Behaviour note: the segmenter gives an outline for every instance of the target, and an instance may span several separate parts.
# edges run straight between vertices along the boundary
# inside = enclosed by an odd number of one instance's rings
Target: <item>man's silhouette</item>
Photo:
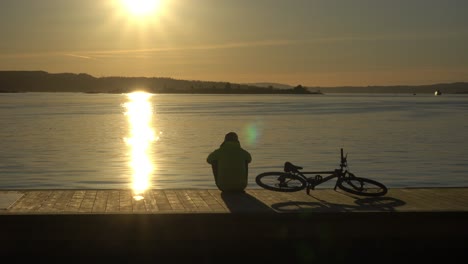
[[[240,145],[237,134],[233,132],[231,132],[225,135],[225,139],[218,149],[209,154],[207,158],[207,162],[212,165],[213,172],[216,184],[219,189],[224,192],[243,192],[247,185],[248,173],[248,165],[252,160],[250,153],[243,149]]]

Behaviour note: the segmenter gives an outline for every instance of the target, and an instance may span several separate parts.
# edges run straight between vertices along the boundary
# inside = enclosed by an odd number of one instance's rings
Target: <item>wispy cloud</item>
[[[88,59],[95,60],[97,59],[89,56],[88,56],[73,54],[63,54],[66,56],[78,58],[83,59]]]
[[[0,58],[5,59],[25,59],[41,57],[50,57],[63,56],[63,53],[53,52],[27,52],[23,53],[0,53]]]
[[[261,47],[264,46],[284,46],[298,42],[294,40],[267,40],[265,41],[243,42],[234,43],[230,43],[214,44],[193,46],[171,47],[154,48],[136,49],[110,50],[92,51],[83,52],[84,54],[95,55],[120,54],[155,53],[163,52],[182,51],[210,50],[232,49],[237,48]]]
[[[189,46],[152,47],[139,49],[97,50],[84,50],[48,52],[12,53],[0,53],[0,58],[16,58],[20,59],[24,58],[45,57],[62,57],[64,56],[82,59],[95,60],[106,58],[129,56],[133,58],[148,58],[157,53],[183,52],[194,51],[205,51],[229,49],[236,49],[245,48],[285,46],[300,44],[340,43],[341,42],[368,41],[392,41],[415,40],[445,39],[448,38],[468,38],[468,31],[454,31],[452,32],[433,33],[407,34],[357,35],[321,37],[310,38],[306,39],[288,39],[272,40],[250,41],[231,43],[223,43]]]
[[[0,58],[22,58],[45,57],[53,57],[62,56],[73,57],[83,59],[96,59],[100,57],[106,57],[128,55],[140,56],[143,55],[150,55],[154,53],[174,52],[177,51],[181,52],[188,51],[203,51],[241,48],[275,46],[285,46],[299,42],[296,40],[265,40],[263,41],[252,41],[232,43],[208,44],[207,45],[162,47],[153,48],[133,49],[107,50],[63,51],[61,52],[46,52],[24,53],[8,53],[4,54],[0,53]]]
[[[322,37],[312,38],[304,42],[311,43],[333,43],[355,41],[392,41],[425,40],[435,40],[439,39],[460,38],[464,38],[468,37],[468,31],[453,31],[451,32],[430,33],[406,34],[387,34],[365,35],[350,35],[346,36],[326,37]]]
[[[64,56],[77,58],[84,59],[91,59],[95,60],[97,58],[93,58],[93,57],[80,54],[76,54],[64,52],[28,52],[24,53],[8,53],[4,54],[0,53],[0,58],[9,59],[28,59],[42,57],[62,57]]]

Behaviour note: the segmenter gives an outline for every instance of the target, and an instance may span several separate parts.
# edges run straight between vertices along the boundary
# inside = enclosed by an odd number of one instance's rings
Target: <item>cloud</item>
[[[295,43],[298,41],[290,40],[268,40],[264,41],[242,42],[234,43],[230,43],[214,44],[194,46],[171,47],[157,48],[135,49],[113,50],[89,51],[82,53],[91,55],[122,54],[153,53],[167,52],[178,51],[185,51],[208,50],[217,50],[224,49],[243,48],[255,47],[270,46],[283,46]]]
[[[387,34],[365,35],[353,35],[333,37],[324,37],[312,38],[303,42],[310,43],[335,43],[339,42],[360,41],[397,41],[420,40],[435,40],[440,39],[461,38],[465,38],[468,36],[468,32],[464,31],[455,31],[451,32],[424,33],[414,34]]]
[[[90,59],[95,60],[97,59],[89,56],[78,55],[74,54],[65,54],[63,55],[67,56],[83,59]]]
[[[194,51],[231,49],[240,48],[276,46],[285,46],[299,42],[295,40],[265,40],[263,41],[256,41],[232,43],[211,44],[194,46],[166,47],[135,49],[107,50],[68,51],[25,53],[14,53],[0,54],[0,58],[21,58],[44,57],[50,57],[65,56],[83,59],[98,59],[95,57],[111,57],[111,55],[136,55],[134,56],[149,55],[155,53],[160,53],[178,51]]]
[[[290,39],[251,41],[232,43],[224,43],[190,46],[154,47],[139,49],[101,50],[68,51],[25,53],[8,53],[0,54],[0,58],[15,58],[52,57],[65,56],[86,59],[109,58],[114,57],[131,56],[135,58],[147,58],[156,53],[182,52],[187,51],[203,51],[244,48],[261,47],[284,46],[300,44],[340,43],[341,42],[370,41],[383,41],[426,40],[456,38],[464,38],[468,37],[468,32],[464,31],[454,31],[452,32],[424,33],[416,34],[404,34],[360,35],[337,36],[323,37],[318,37],[306,39]]]

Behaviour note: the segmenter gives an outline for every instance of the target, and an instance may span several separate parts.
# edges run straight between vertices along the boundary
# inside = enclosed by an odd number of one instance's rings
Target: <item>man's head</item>
[[[223,141],[239,142],[238,137],[238,135],[234,132],[230,132],[225,135],[225,140]]]

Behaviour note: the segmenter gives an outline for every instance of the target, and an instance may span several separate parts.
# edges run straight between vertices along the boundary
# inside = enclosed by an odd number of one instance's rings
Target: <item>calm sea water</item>
[[[113,94],[49,93],[22,93],[18,94],[0,94],[0,189],[74,189],[78,188],[99,189],[147,187],[154,188],[216,188],[206,156],[219,146],[227,132],[234,131],[239,134],[242,146],[252,154],[253,160],[249,169],[249,188],[258,188],[253,178],[261,172],[281,170],[286,160],[310,170],[331,170],[338,167],[340,147],[347,153],[351,171],[360,176],[378,180],[390,187],[468,186],[468,147],[466,141],[468,137],[468,95],[399,95],[333,94],[305,96],[295,95],[155,95],[145,99]]]

